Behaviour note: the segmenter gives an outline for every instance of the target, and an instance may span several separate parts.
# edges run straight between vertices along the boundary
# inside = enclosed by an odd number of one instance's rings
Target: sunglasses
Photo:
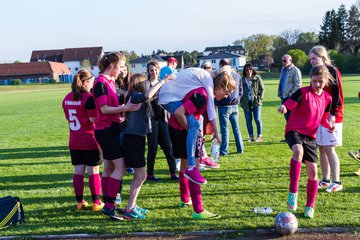
[[[248,69],[245,69],[245,71],[252,71],[254,69],[250,68],[246,68]]]
[[[205,67],[204,65],[203,69],[211,69],[210,65],[209,67]]]
[[[286,62],[288,61],[284,59],[283,61],[282,59],[282,62]]]

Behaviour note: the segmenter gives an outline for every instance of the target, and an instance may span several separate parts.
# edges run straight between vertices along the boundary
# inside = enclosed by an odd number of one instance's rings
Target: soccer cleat
[[[199,184],[206,184],[207,182],[207,180],[202,176],[197,167],[193,167],[193,169],[192,170],[186,169],[184,176],[193,182]]]
[[[209,211],[205,210],[202,210],[204,211],[198,214],[194,212],[192,214],[192,218],[197,220],[206,219],[213,219],[220,218],[220,215],[211,213]]]
[[[178,181],[179,179],[179,178],[176,174],[172,174],[170,177],[171,180]]]
[[[85,201],[79,203],[78,201],[77,206],[77,210],[83,210],[87,207],[88,207],[89,204]]]
[[[297,210],[297,193],[295,193],[289,192],[288,197],[287,206],[288,204],[288,210],[293,213]]]
[[[310,207],[311,206],[306,206],[304,217],[307,218],[314,218],[314,208]]]
[[[141,213],[136,209],[138,208],[134,208],[132,211],[128,212],[125,210],[123,215],[125,219],[129,220],[142,219],[146,218],[146,216]]]
[[[200,158],[199,162],[202,166],[210,168],[220,168],[220,165],[216,163],[213,162],[210,158],[206,157],[207,158]]]
[[[254,141],[257,142],[262,142],[263,140],[262,136],[260,136]]]
[[[331,192],[335,192],[340,191],[344,188],[343,187],[341,183],[339,184],[334,182],[333,181],[325,191],[330,193]]]
[[[120,193],[117,193],[114,203],[116,204],[120,204],[122,202],[122,198]]]
[[[318,183],[319,187],[320,188],[328,188],[330,185],[330,180],[323,179]]]
[[[104,206],[102,209],[102,214],[110,217],[110,219],[115,220],[119,220],[119,221],[123,220],[123,217],[114,209],[116,208],[111,209],[107,208]]]
[[[180,201],[179,205],[178,203],[179,208],[186,208],[190,206],[192,206],[192,202],[191,199],[186,203],[182,201]]]
[[[92,206],[92,211],[101,211],[104,206],[104,203],[102,202],[100,202],[100,204],[93,203]]]
[[[353,158],[355,160],[360,162],[360,150],[354,152],[348,151],[349,156]]]
[[[250,137],[248,140],[248,142],[255,142],[255,141],[254,137]]]
[[[135,207],[135,208],[139,213],[143,214],[147,214],[149,211],[148,209],[145,209],[138,206]]]
[[[163,180],[159,178],[154,175],[147,175],[147,176],[146,180],[151,181],[159,182]]]

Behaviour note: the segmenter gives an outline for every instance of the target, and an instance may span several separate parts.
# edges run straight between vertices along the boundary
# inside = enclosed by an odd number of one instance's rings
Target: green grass
[[[48,85],[0,87],[0,197],[11,195],[21,197],[24,208],[27,223],[0,231],[1,235],[56,234],[79,233],[102,234],[106,233],[116,235],[142,231],[150,232],[165,231],[180,233],[187,231],[210,230],[239,230],[263,228],[272,228],[276,214],[286,210],[286,202],[289,183],[288,179],[289,161],[292,153],[286,144],[278,143],[283,138],[284,118],[276,111],[280,101],[276,96],[278,79],[265,79],[266,90],[262,115],[264,127],[264,143],[245,143],[245,155],[231,154],[221,159],[221,169],[208,171],[203,172],[209,183],[202,188],[205,209],[223,215],[220,220],[199,221],[191,220],[191,209],[178,209],[178,184],[169,180],[166,161],[162,152],[159,152],[155,168],[157,176],[165,180],[161,183],[145,183],[138,198],[138,204],[151,210],[147,219],[140,221],[113,222],[99,213],[89,211],[75,212],[75,202],[72,186],[72,168],[67,147],[68,135],[67,124],[61,108],[61,102],[71,85]],[[305,200],[306,170],[302,171],[299,193],[299,209],[297,215],[300,228],[343,227],[352,228],[360,226],[360,178],[353,174],[360,166],[347,155],[347,151],[360,149],[359,136],[360,103],[357,97],[360,84],[360,76],[352,75],[343,77],[345,101],[344,141],[342,147],[336,148],[341,161],[341,175],[345,190],[334,194],[328,194],[320,190],[317,198],[315,219],[309,220],[303,218]],[[254,214],[251,209],[257,206],[270,206],[274,212],[268,216]],[[127,203],[130,178],[127,174],[124,179],[123,198]],[[240,125],[243,138],[247,138],[244,116],[240,110]],[[235,143],[231,134],[230,152],[235,153]],[[87,201],[91,200],[89,190],[86,186],[85,192]],[[304,85],[308,84],[309,80],[305,78]]]

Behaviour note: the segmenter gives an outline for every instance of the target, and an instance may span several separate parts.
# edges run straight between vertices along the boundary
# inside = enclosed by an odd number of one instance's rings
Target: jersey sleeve
[[[108,104],[108,100],[107,95],[108,95],[106,87],[103,82],[99,82],[95,84],[94,89],[94,94],[95,100],[99,106],[107,105]]]
[[[290,98],[283,103],[285,104],[283,104],[288,110],[293,111],[297,106],[300,102],[302,98],[303,94],[301,89],[299,89],[293,94],[292,94]]]
[[[86,100],[85,104],[85,108],[87,111],[89,117],[96,117],[96,110],[94,98],[91,96]]]
[[[334,81],[329,81],[330,87],[331,87],[332,97],[332,105],[330,110],[330,114],[334,116],[336,116],[339,111],[339,110],[341,107],[341,100],[340,87],[341,75],[337,68],[332,68],[330,69],[329,69],[331,74],[334,79]]]

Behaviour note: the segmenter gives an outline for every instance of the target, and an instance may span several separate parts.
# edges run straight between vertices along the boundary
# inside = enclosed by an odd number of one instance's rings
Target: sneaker
[[[135,172],[133,168],[128,168],[126,169],[127,173],[132,174],[136,173]]]
[[[355,160],[360,162],[360,150],[354,152],[348,151],[349,156],[353,158]]]
[[[100,204],[93,203],[92,206],[92,211],[101,211],[104,206],[104,203],[102,202],[100,202]]]
[[[358,171],[354,172],[357,176],[360,176],[360,168]]]
[[[83,210],[87,207],[88,207],[89,204],[85,201],[79,203],[78,201],[77,206],[77,210]]]
[[[142,214],[146,214],[150,211],[147,209],[145,209],[138,206],[135,207],[138,212]]]
[[[114,203],[116,204],[120,204],[122,202],[122,198],[120,193],[117,193]]]
[[[192,214],[192,218],[197,220],[206,219],[211,219],[220,218],[220,215],[211,213],[209,211],[205,210],[202,210],[204,211],[198,214],[194,212]]]
[[[289,192],[288,196],[288,200],[287,204],[288,206],[288,210],[293,213],[297,210],[297,193],[295,193]]]
[[[220,165],[216,163],[213,162],[210,158],[206,157],[207,158],[200,158],[199,163],[203,165],[204,167],[213,168],[220,168]]]
[[[250,137],[248,140],[248,142],[255,142],[255,141],[254,137]]]
[[[114,209],[118,214],[122,215],[124,213],[124,209],[122,208],[116,207],[116,205]]]
[[[262,142],[263,140],[262,136],[259,136],[256,140],[255,142]]]
[[[307,218],[314,218],[314,208],[309,207],[311,206],[306,206],[304,217]]]
[[[331,192],[335,192],[340,191],[344,188],[343,187],[341,183],[339,184],[334,182],[333,181],[330,185],[325,191],[330,193]]]
[[[191,199],[186,203],[182,201],[180,201],[180,203],[178,205],[179,208],[186,208],[193,205],[192,204],[192,203]]]
[[[198,171],[205,171],[206,170],[205,166],[200,164],[198,169],[200,170]]]
[[[104,206],[102,209],[102,214],[110,217],[110,219],[115,220],[123,220],[123,218],[116,210],[115,212],[115,208],[111,209],[108,208]]]
[[[147,217],[141,213],[136,209],[138,208],[134,208],[131,212],[128,212],[125,210],[123,215],[125,219],[130,220],[140,219],[144,219]]]
[[[159,182],[163,180],[159,178],[154,175],[147,175],[147,176],[146,180],[151,181]]]
[[[287,142],[286,139],[282,139],[284,140],[280,140],[280,143],[286,143]]]
[[[330,180],[323,179],[318,183],[319,187],[320,188],[328,188],[330,185]]]
[[[180,169],[181,161],[178,157],[177,159],[175,159],[176,165],[176,169],[179,173]]]
[[[171,180],[178,181],[179,179],[179,178],[176,174],[172,174],[170,177]]]
[[[193,167],[193,169],[192,170],[186,169],[184,176],[195,183],[200,184],[206,184],[207,182],[207,180],[202,176],[197,167]]]

